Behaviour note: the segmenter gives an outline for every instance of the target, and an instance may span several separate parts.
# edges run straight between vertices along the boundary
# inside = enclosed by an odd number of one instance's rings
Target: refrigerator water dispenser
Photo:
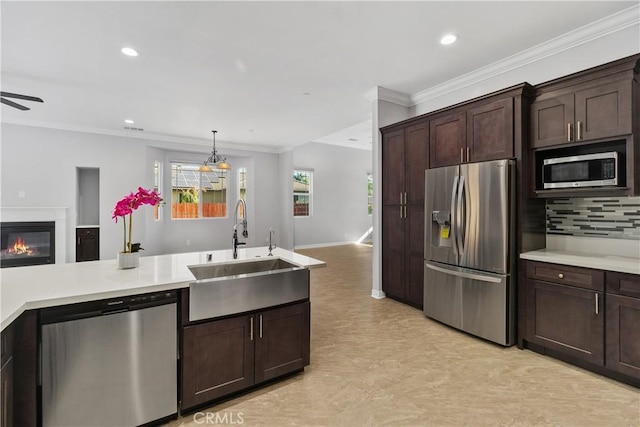
[[[452,247],[450,232],[451,228],[451,211],[432,211],[431,238],[431,245],[438,247]]]

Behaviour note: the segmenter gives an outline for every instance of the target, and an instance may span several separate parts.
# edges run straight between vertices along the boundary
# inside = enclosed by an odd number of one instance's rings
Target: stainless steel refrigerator
[[[426,316],[485,339],[507,346],[515,342],[515,278],[512,274],[515,270],[515,165],[513,160],[494,161],[431,169],[425,171],[425,253],[424,312]]]

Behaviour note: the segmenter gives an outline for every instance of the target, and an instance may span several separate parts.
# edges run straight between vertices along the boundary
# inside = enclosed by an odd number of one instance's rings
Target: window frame
[[[204,192],[202,188],[203,177],[204,173],[197,170],[195,171],[198,175],[198,208],[197,217],[193,218],[179,218],[173,217],[173,207],[171,211],[171,220],[183,221],[186,220],[210,220],[225,219],[229,218],[229,198],[230,194],[229,187],[229,180],[232,174],[227,170],[223,170],[213,167],[213,172],[220,177],[217,173],[221,172],[225,175],[222,179],[226,179],[224,190],[225,196],[224,200],[225,208],[225,216],[203,216],[204,196]],[[174,186],[173,182],[174,176],[174,165],[182,165],[199,168],[201,164],[188,160],[184,161],[180,160],[170,160],[171,172],[170,185],[171,191],[170,202],[173,206],[173,196]]]
[[[309,169],[295,168],[292,173],[292,186],[294,181],[294,177],[297,173],[302,174],[308,175],[308,181],[309,179],[308,188],[309,186],[308,192],[297,192],[294,187],[292,193],[293,210],[292,214],[294,218],[308,218],[312,217],[313,213],[313,189],[314,175],[313,170]],[[308,197],[308,204],[307,215],[296,215],[295,210],[295,200],[296,196],[304,196]]]

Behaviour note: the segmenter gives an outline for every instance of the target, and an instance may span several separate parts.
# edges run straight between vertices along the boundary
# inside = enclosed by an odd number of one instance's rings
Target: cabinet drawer
[[[77,227],[76,232],[77,237],[81,237],[85,236],[90,237],[97,237],[98,235],[98,228],[78,228]]]
[[[604,272],[600,270],[595,270],[579,267],[567,266],[560,264],[554,264],[530,261],[527,264],[527,277],[533,279],[541,280],[554,283],[572,286],[599,291],[604,291]]]
[[[640,298],[640,276],[636,275],[614,272],[606,272],[606,290],[608,293],[612,293],[631,297]]]

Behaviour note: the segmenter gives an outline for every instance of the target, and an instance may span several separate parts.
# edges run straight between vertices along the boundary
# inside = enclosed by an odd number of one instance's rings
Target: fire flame
[[[16,241],[12,247],[7,248],[7,252],[11,254],[20,255],[29,255],[33,254],[33,250],[26,244],[22,238],[23,237],[18,237]]]

